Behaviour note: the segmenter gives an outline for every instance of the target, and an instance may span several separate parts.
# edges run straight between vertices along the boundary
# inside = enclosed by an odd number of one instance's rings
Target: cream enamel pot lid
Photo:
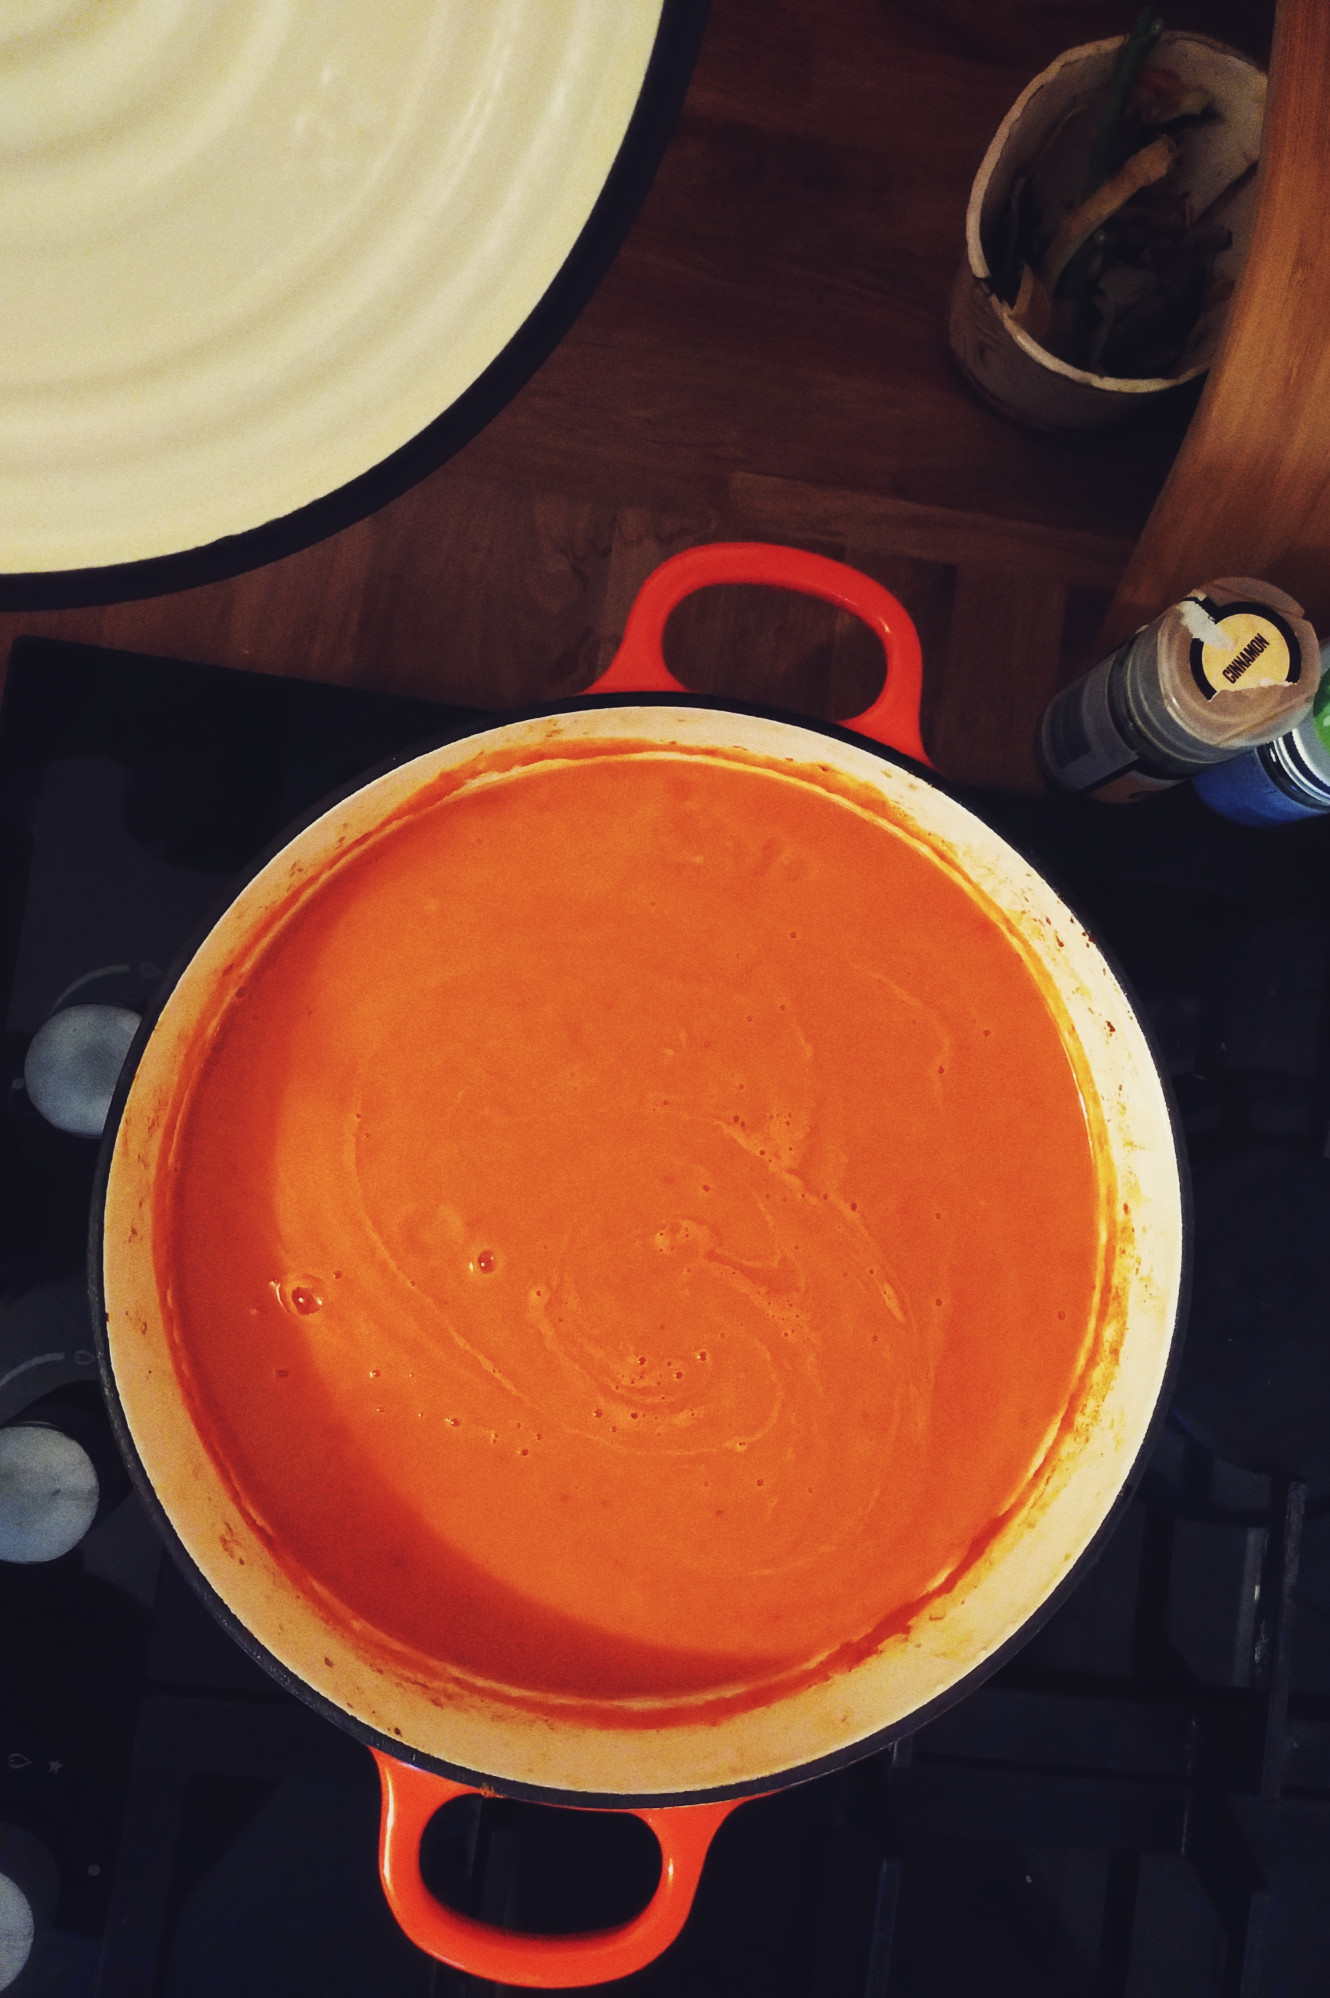
[[[0,249],[7,279],[0,328],[0,601],[15,607],[114,599],[214,579],[308,544],[390,499],[475,434],[548,354],[591,292],[635,214],[680,103],[706,8],[697,0],[399,0],[386,9],[322,0],[0,0]]]

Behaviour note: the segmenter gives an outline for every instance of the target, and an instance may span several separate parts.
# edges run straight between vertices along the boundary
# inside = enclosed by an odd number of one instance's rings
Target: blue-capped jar
[[[1193,780],[1195,790],[1214,811],[1238,823],[1257,826],[1283,824],[1330,813],[1330,643],[1321,646],[1321,684],[1310,714],[1294,729],[1231,760],[1208,769]]]

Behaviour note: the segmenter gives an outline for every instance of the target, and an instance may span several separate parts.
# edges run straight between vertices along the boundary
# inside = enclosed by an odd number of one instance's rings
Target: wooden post
[[[1319,636],[1330,635],[1330,206],[1330,8],[1324,0],[1278,0],[1254,236],[1220,348],[1196,414],[1123,576],[1099,637],[1106,652],[1158,611],[1203,581],[1237,573],[1270,580],[1302,602]]]

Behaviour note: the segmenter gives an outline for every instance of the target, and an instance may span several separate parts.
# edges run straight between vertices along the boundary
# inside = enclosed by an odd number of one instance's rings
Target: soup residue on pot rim
[[[769,1700],[870,1653],[964,1575],[1037,1489],[1078,1410],[1101,1346],[1111,1186],[1045,981],[1013,930],[946,861],[846,784],[729,752],[663,752],[602,742],[461,783],[451,774],[289,900],[179,1077],[155,1220],[159,1282],[178,1378],[211,1456],[292,1583],[365,1646],[439,1684],[477,1685],[528,1708],[662,1723]]]

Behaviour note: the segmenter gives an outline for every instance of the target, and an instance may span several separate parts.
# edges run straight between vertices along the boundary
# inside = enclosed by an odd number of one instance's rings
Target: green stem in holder
[[[1133,29],[1121,47],[1106,93],[1099,124],[1090,156],[1084,193],[1087,198],[1108,176],[1112,167],[1112,151],[1127,101],[1141,68],[1163,31],[1164,22],[1149,5],[1142,10]]]

